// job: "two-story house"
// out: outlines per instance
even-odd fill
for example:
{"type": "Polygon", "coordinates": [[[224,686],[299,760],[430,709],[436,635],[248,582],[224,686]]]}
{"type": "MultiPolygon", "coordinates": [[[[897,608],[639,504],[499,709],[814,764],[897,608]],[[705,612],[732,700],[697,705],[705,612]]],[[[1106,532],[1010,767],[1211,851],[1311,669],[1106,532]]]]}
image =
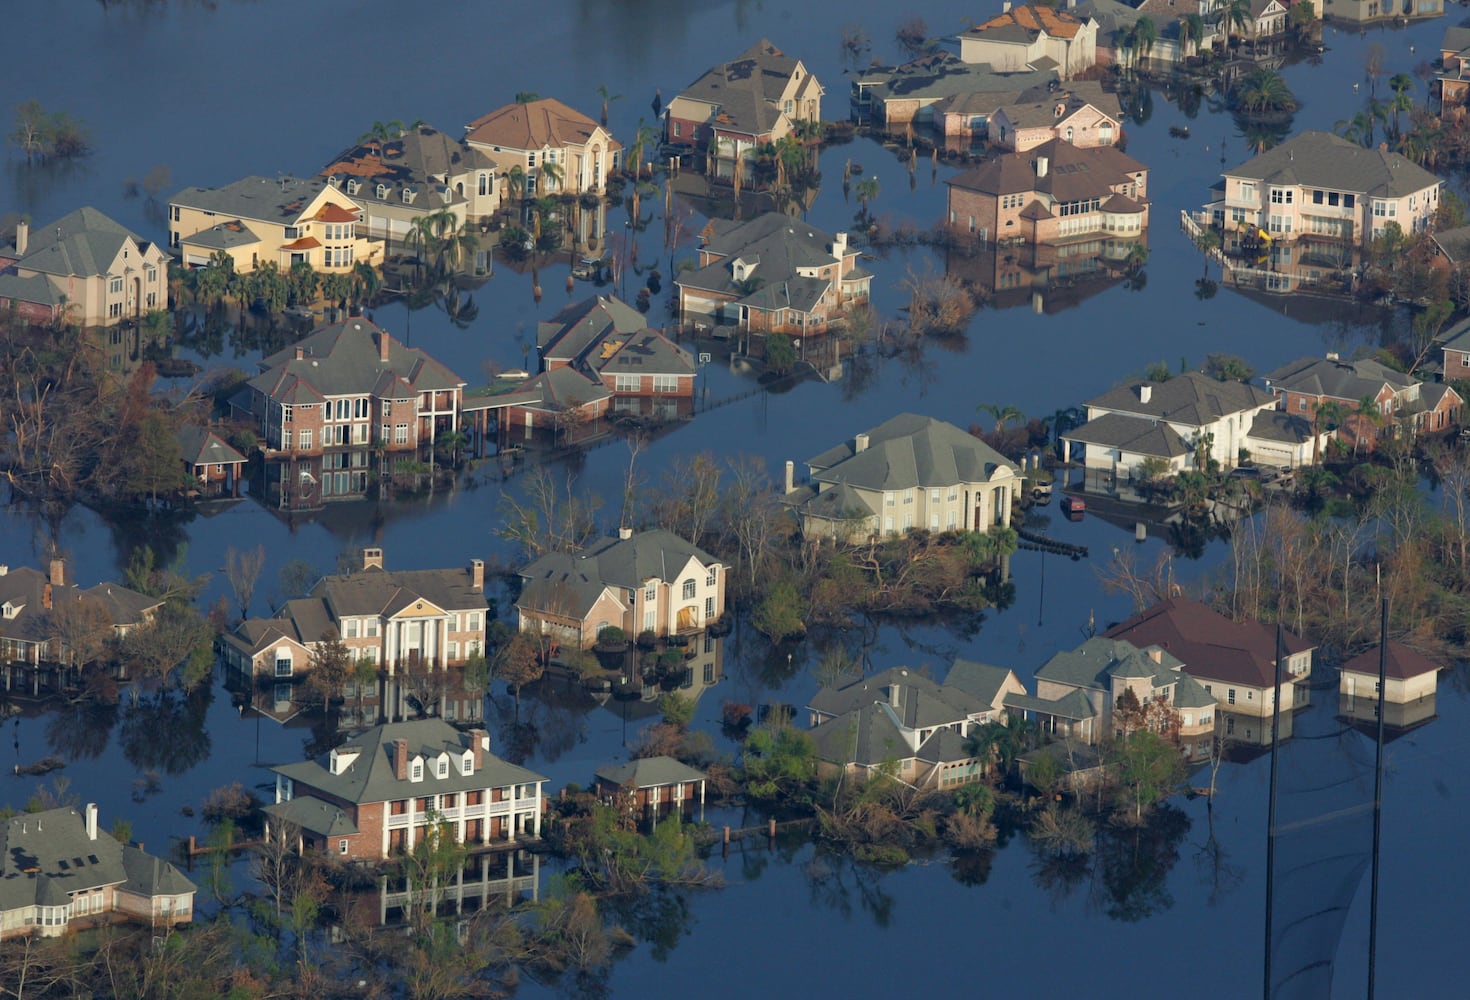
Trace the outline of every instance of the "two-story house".
{"type": "Polygon", "coordinates": [[[573,368],[611,393],[613,412],[670,419],[691,414],[696,370],[691,353],[648,325],[645,316],[613,296],[598,296],[567,306],[550,320],[538,323],[538,347],[543,371],[573,368]]]}
{"type": "Polygon", "coordinates": [[[1009,669],[957,659],[942,684],[906,667],[897,667],[845,683],[820,689],[807,706],[810,734],[820,760],[827,769],[842,769],[862,779],[880,768],[891,768],[898,779],[919,787],[950,788],[983,778],[983,763],[970,748],[969,740],[983,724],[1008,722],[1004,700],[1024,691],[1024,686],[1009,669]]]}
{"type": "Polygon", "coordinates": [[[1045,732],[1091,744],[1111,737],[1121,728],[1115,713],[1125,692],[1130,692],[1141,708],[1160,701],[1177,714],[1177,730],[1159,734],[1178,742],[1188,756],[1206,755],[1215,724],[1214,698],[1184,669],[1185,663],[1158,644],[1140,645],[1110,637],[1092,637],[1074,649],[1057,653],[1035,672],[1036,696],[1009,694],[1004,701],[1008,709],[1033,715],[1045,732]]]}
{"type": "Polygon", "coordinates": [[[133,844],[122,843],[99,826],[98,805],[89,802],[82,813],[68,807],[21,813],[0,821],[0,843],[6,845],[0,855],[0,940],[33,935],[52,937],[125,919],[156,930],[191,922],[196,886],[172,864],[133,844]]]}
{"type": "Polygon", "coordinates": [[[519,571],[524,584],[517,605],[520,630],[550,637],[554,642],[578,649],[590,648],[604,629],[617,627],[630,637],[649,631],[657,637],[700,632],[724,615],[726,598],[726,568],[719,560],[666,529],[638,532],[622,529],[617,538],[605,538],[580,551],[549,553],[519,571]]]}
{"type": "Polygon", "coordinates": [[[466,144],[486,156],[507,184],[505,194],[509,194],[510,171],[518,169],[522,178],[520,194],[524,199],[557,194],[601,193],[609,174],[619,169],[622,146],[601,124],[556,99],[546,98],[505,105],[466,124],[466,144]]]}
{"type": "Polygon", "coordinates": [[[347,193],[320,177],[310,178],[250,176],[220,188],[188,187],[171,197],[168,212],[170,241],[187,267],[209,266],[216,252],[230,255],[236,273],[247,273],[268,262],[285,272],[294,264],[305,264],[320,272],[349,272],[359,261],[371,264],[381,260],[382,244],[369,240],[365,231],[359,231],[362,210],[347,193]]]}
{"type": "Polygon", "coordinates": [[[1458,421],[1463,400],[1450,384],[1425,382],[1371,359],[1343,360],[1334,353],[1322,358],[1299,358],[1263,376],[1267,387],[1276,395],[1282,411],[1312,421],[1319,406],[1332,401],[1343,411],[1344,419],[1338,433],[1341,439],[1357,448],[1362,443],[1371,448],[1376,438],[1398,434],[1399,426],[1406,424],[1411,434],[1434,433],[1449,429],[1458,421]]]}
{"type": "Polygon", "coordinates": [[[1034,70],[1011,73],[995,72],[989,65],[965,63],[951,52],[934,52],[896,67],[873,66],[854,74],[850,89],[851,114],[856,121],[868,121],[891,129],[911,124],[937,124],[945,136],[961,135],[961,124],[969,134],[983,134],[990,115],[1001,106],[1017,103],[1025,91],[1052,86],[1058,78],[1054,70],[1034,70]],[[945,115],[954,113],[958,109],[967,119],[946,124],[945,115]]]}
{"type": "Polygon", "coordinates": [[[308,673],[319,645],[325,640],[340,640],[353,660],[373,664],[391,677],[401,670],[422,667],[432,670],[462,665],[483,651],[488,605],[484,595],[484,561],[472,559],[467,569],[385,570],[382,548],[364,548],[361,570],[322,577],[305,597],[286,601],[271,619],[247,619],[222,638],[221,647],[227,666],[254,678],[288,684],[308,673]]]}
{"type": "Polygon", "coordinates": [[[990,143],[1012,152],[1025,152],[1053,140],[1061,140],[1079,148],[1111,146],[1122,137],[1122,115],[1116,95],[1105,93],[1099,84],[1092,82],[1076,82],[1065,88],[1048,91],[1028,91],[1015,102],[998,108],[988,122],[990,143]]]}
{"type": "MultiPolygon", "coordinates": [[[[1184,664],[1183,669],[1209,692],[1219,707],[1235,714],[1269,718],[1275,710],[1274,696],[1276,672],[1276,628],[1256,621],[1233,621],[1199,602],[1177,597],[1165,600],[1108,629],[1105,638],[1158,648],[1184,664]]],[[[1283,628],[1281,712],[1288,712],[1296,706],[1294,685],[1310,678],[1313,646],[1283,628]]]]}
{"type": "Polygon", "coordinates": [[[297,837],[297,850],[321,850],[347,860],[376,861],[413,849],[431,826],[446,828],[455,842],[472,847],[540,837],[544,776],[507,762],[490,752],[489,734],[480,728],[463,733],[442,720],[427,719],[374,726],[315,760],[277,766],[275,802],[265,808],[269,824],[285,823],[297,837]]]}
{"type": "Polygon", "coordinates": [[[1293,468],[1313,460],[1311,419],[1277,411],[1277,398],[1263,389],[1236,381],[1222,381],[1198,372],[1187,372],[1161,381],[1145,380],[1118,386],[1086,402],[1087,422],[1063,435],[1063,440],[1083,449],[1083,464],[1089,478],[1108,484],[1137,478],[1146,459],[1163,460],[1168,474],[1196,468],[1202,457],[1214,461],[1227,470],[1236,466],[1243,448],[1259,461],[1293,468]]]}
{"type": "Polygon", "coordinates": [[[918,528],[936,531],[985,531],[1009,524],[1012,501],[1021,485],[1020,470],[979,438],[947,423],[916,414],[901,414],[807,461],[811,485],[794,487],[792,462],[787,463],[784,502],[795,510],[806,538],[836,537],[856,544],[875,535],[886,537],[918,528]]]}
{"type": "Polygon", "coordinates": [[[1442,112],[1463,106],[1470,95],[1470,27],[1451,26],[1446,28],[1441,44],[1441,71],[1436,77],[1439,87],[1439,95],[1442,112]]]}
{"type": "Polygon", "coordinates": [[[372,485],[393,476],[400,462],[426,459],[440,436],[458,431],[464,380],[420,349],[407,347],[365,317],[354,317],[319,328],[297,343],[260,361],[261,372],[230,402],[236,413],[254,420],[267,451],[267,495],[284,509],[315,508],[332,501],[363,498],[372,485]]]}
{"type": "Polygon", "coordinates": [[[38,325],[62,321],[82,326],[113,326],[125,320],[136,320],[145,312],[168,308],[167,269],[170,257],[156,244],[144,240],[92,207],[84,207],[34,231],[24,220],[16,224],[13,246],[0,245],[0,308],[14,308],[20,317],[38,325]]]}
{"type": "Polygon", "coordinates": [[[1098,145],[1082,147],[1056,137],[1024,152],[1005,153],[946,181],[948,188],[948,227],[953,237],[981,242],[1015,242],[1033,246],[1094,236],[1118,241],[1141,238],[1149,227],[1148,169],[1111,144],[1115,139],[1112,127],[1099,121],[1096,129],[1098,145]]]}
{"type": "Polygon", "coordinates": [[[1055,69],[1063,80],[1069,80],[1096,64],[1097,23],[1089,17],[1079,17],[1075,11],[1027,3],[1015,6],[1007,0],[1002,5],[1002,13],[968,29],[958,36],[961,60],[968,63],[985,63],[1002,72],[1043,69],[1055,69]]]}
{"type": "Polygon", "coordinates": [[[820,123],[823,88],[799,60],[786,56],[767,39],[762,39],[732,61],[714,66],[669,102],[663,110],[665,144],[690,150],[714,161],[707,172],[718,177],[733,178],[736,160],[749,164],[757,147],[792,134],[798,122],[820,123]]]}
{"type": "Polygon", "coordinates": [[[480,150],[427,125],[403,131],[398,137],[367,138],[342,151],[320,172],[330,185],[346,194],[362,210],[358,229],[364,235],[403,242],[420,219],[447,210],[455,219],[454,232],[469,223],[489,218],[499,209],[501,196],[496,164],[480,150]]]}
{"type": "Polygon", "coordinates": [[[697,269],[682,272],[676,279],[681,324],[714,327],[718,335],[733,327],[744,333],[782,333],[800,337],[826,333],[831,320],[846,306],[868,302],[872,275],[858,264],[860,251],[848,245],[846,233],[829,234],[779,212],[767,212],[744,222],[714,219],[704,228],[697,269]]]}
{"type": "Polygon", "coordinates": [[[1335,240],[1349,245],[1365,245],[1383,233],[1389,223],[1395,223],[1406,233],[1426,229],[1438,208],[1442,181],[1404,156],[1381,147],[1369,149],[1329,132],[1305,131],[1225,172],[1220,198],[1205,207],[1209,218],[1226,234],[1226,249],[1238,249],[1241,232],[1250,227],[1267,230],[1277,245],[1306,238],[1335,240]]]}

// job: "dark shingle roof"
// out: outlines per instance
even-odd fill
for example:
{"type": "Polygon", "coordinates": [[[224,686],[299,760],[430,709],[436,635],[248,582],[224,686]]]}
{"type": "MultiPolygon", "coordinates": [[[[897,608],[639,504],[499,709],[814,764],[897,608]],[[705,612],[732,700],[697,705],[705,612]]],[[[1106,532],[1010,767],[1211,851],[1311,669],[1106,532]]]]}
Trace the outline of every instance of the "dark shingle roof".
{"type": "MultiPolygon", "coordinates": [[[[1233,682],[1262,688],[1274,685],[1275,628],[1255,621],[1233,622],[1203,604],[1183,598],[1170,598],[1107,630],[1104,636],[1145,644],[1158,645],[1183,662],[1183,670],[1197,679],[1219,682],[1233,682]]],[[[1297,654],[1314,648],[1287,630],[1283,630],[1283,643],[1288,654],[1297,654]]]]}
{"type": "Polygon", "coordinates": [[[860,488],[881,491],[988,481],[998,469],[1005,468],[1018,475],[1016,466],[982,441],[955,426],[929,417],[913,414],[901,414],[868,431],[868,447],[857,453],[854,443],[846,442],[808,460],[815,481],[848,483],[860,488]]]}
{"type": "Polygon", "coordinates": [[[261,220],[284,224],[298,220],[307,206],[327,185],[325,179],[319,177],[311,178],[249,176],[226,186],[217,188],[188,187],[170,197],[170,203],[215,214],[226,219],[261,220]]]}
{"type": "Polygon", "coordinates": [[[798,65],[798,61],[786,56],[767,39],[761,39],[734,60],[712,67],[681,92],[678,97],[717,105],[721,111],[715,123],[719,129],[740,131],[755,135],[765,134],[773,128],[782,114],[782,107],[777,103],[798,65]]]}
{"type": "Polygon", "coordinates": [[[1067,439],[1108,448],[1117,448],[1131,453],[1154,457],[1173,458],[1190,453],[1192,449],[1170,425],[1159,420],[1112,413],[1108,413],[1071,430],[1064,435],[1067,439]]]}
{"type": "Polygon", "coordinates": [[[1198,372],[1187,372],[1162,382],[1146,381],[1119,386],[1086,402],[1085,406],[1200,427],[1207,426],[1227,415],[1260,409],[1275,402],[1273,394],[1238,381],[1221,381],[1198,372]],[[1144,387],[1148,389],[1149,400],[1145,402],[1140,398],[1144,387]]]}
{"type": "Polygon", "coordinates": [[[992,195],[1038,192],[1049,194],[1053,200],[1067,202],[1112,196],[1114,186],[1133,183],[1133,174],[1145,172],[1147,168],[1114,146],[1078,147],[1059,139],[1053,139],[1024,152],[1004,154],[950,179],[945,183],[964,189],[992,195]],[[1046,176],[1037,177],[1038,161],[1043,156],[1049,161],[1046,176]]]}
{"type": "Polygon", "coordinates": [[[666,755],[647,758],[642,758],[619,765],[605,765],[596,770],[595,776],[611,784],[621,786],[631,784],[638,789],[706,780],[707,774],[666,755]]]}
{"type": "Polygon", "coordinates": [[[901,760],[913,757],[915,753],[906,742],[887,704],[870,704],[822,723],[809,732],[819,759],[838,764],[856,763],[871,768],[891,760],[901,760]]]}
{"type": "Polygon", "coordinates": [[[1308,395],[1329,397],[1355,403],[1365,396],[1376,396],[1386,385],[1395,392],[1405,389],[1419,381],[1411,376],[1391,369],[1376,360],[1366,359],[1347,361],[1318,358],[1302,358],[1287,364],[1264,376],[1267,387],[1283,389],[1308,395]]]}
{"type": "Polygon", "coordinates": [[[826,715],[839,716],[879,701],[890,707],[896,719],[908,729],[924,729],[951,724],[991,709],[989,702],[977,699],[959,687],[941,686],[925,676],[901,667],[894,667],[871,676],[858,679],[839,687],[823,687],[812,697],[808,708],[826,715]]]}
{"type": "Polygon", "coordinates": [[[34,227],[30,232],[27,249],[19,265],[29,270],[61,277],[74,276],[89,277],[106,274],[125,243],[130,241],[145,249],[149,244],[103,213],[89,206],[75,210],[48,226],[34,227]]]}
{"type": "Polygon", "coordinates": [[[1303,185],[1388,198],[1397,198],[1440,184],[1440,179],[1400,154],[1376,148],[1369,149],[1329,132],[1306,131],[1225,172],[1225,176],[1285,185],[1303,185]]]}
{"type": "MultiPolygon", "coordinates": [[[[1388,644],[1385,659],[1385,672],[1388,678],[1408,679],[1440,670],[1442,666],[1409,647],[1392,640],[1388,644]]],[[[1379,674],[1379,650],[1376,646],[1345,662],[1340,667],[1340,671],[1369,674],[1375,677],[1379,674]]]]}
{"type": "Polygon", "coordinates": [[[420,392],[462,388],[466,381],[418,348],[409,348],[365,318],[355,317],[319,328],[297,343],[260,361],[261,372],[249,384],[261,393],[287,403],[313,403],[329,396],[372,395],[396,399],[411,399],[420,392]],[[380,336],[389,338],[388,361],[382,361],[378,345],[380,336]]]}
{"type": "Polygon", "coordinates": [[[1153,660],[1150,653],[1127,641],[1102,636],[1089,639],[1075,649],[1058,652],[1036,671],[1035,678],[1082,688],[1109,690],[1111,677],[1152,678],[1154,687],[1166,686],[1176,682],[1175,669],[1182,665],[1176,657],[1162,648],[1157,649],[1159,661],[1153,660]]]}
{"type": "Polygon", "coordinates": [[[246,458],[211,429],[194,425],[185,425],[175,433],[184,460],[191,465],[244,463],[246,458]]]}

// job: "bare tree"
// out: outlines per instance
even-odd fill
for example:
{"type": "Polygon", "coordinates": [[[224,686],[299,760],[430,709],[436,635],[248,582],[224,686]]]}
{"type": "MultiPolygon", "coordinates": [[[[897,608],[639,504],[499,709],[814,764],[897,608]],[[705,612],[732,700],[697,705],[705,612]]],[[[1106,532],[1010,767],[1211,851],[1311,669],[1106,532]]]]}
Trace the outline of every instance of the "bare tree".
{"type": "Polygon", "coordinates": [[[106,606],[100,601],[69,588],[54,596],[52,610],[47,623],[49,635],[56,647],[53,651],[58,661],[72,668],[80,668],[96,661],[102,656],[114,631],[114,622],[106,606]]]}
{"type": "Polygon", "coordinates": [[[780,519],[784,512],[778,502],[762,461],[750,456],[739,456],[727,462],[732,477],[730,485],[724,494],[724,522],[728,531],[736,540],[740,561],[750,588],[754,590],[772,543],[779,531],[780,519]]]}
{"type": "Polygon", "coordinates": [[[265,561],[265,551],[263,545],[241,552],[232,545],[227,548],[225,555],[225,572],[240,611],[241,619],[248,618],[250,604],[265,561]]]}

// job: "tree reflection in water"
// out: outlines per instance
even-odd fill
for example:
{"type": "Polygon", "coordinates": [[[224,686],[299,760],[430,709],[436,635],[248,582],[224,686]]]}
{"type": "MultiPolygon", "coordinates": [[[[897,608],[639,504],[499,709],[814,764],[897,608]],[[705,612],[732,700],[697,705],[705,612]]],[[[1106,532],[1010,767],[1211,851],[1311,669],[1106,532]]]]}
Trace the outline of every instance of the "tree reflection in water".
{"type": "Polygon", "coordinates": [[[1125,922],[1134,922],[1167,910],[1173,905],[1173,898],[1167,890],[1167,877],[1179,857],[1178,846],[1191,825],[1188,816],[1176,807],[1161,804],[1146,823],[1136,828],[1108,826],[1103,828],[1095,858],[1104,911],[1110,918],[1125,922]]]}
{"type": "Polygon", "coordinates": [[[687,893],[683,890],[663,886],[610,898],[602,904],[611,923],[623,927],[636,938],[650,946],[650,956],[657,962],[665,962],[677,946],[681,938],[691,932],[695,922],[688,905],[687,893]]]}
{"type": "Polygon", "coordinates": [[[886,929],[892,923],[895,899],[882,888],[883,871],[869,866],[859,865],[847,857],[838,855],[824,855],[813,859],[804,868],[811,888],[811,899],[814,904],[830,908],[846,919],[850,919],[854,911],[854,903],[863,912],[871,916],[876,927],[886,929]]]}
{"type": "Polygon", "coordinates": [[[119,708],[115,700],[109,702],[91,698],[83,698],[75,701],[65,701],[57,705],[51,713],[46,724],[46,740],[52,751],[72,762],[98,758],[106,748],[119,718],[119,708]]]}
{"type": "Polygon", "coordinates": [[[959,884],[971,887],[977,887],[985,884],[991,872],[996,851],[987,850],[955,851],[950,859],[950,871],[952,876],[959,884]]]}
{"type": "Polygon", "coordinates": [[[184,692],[175,688],[166,688],[128,702],[123,711],[118,741],[125,759],[140,771],[159,771],[172,776],[182,774],[207,759],[210,753],[211,741],[205,726],[207,713],[214,696],[212,684],[201,684],[192,692],[184,692]]]}

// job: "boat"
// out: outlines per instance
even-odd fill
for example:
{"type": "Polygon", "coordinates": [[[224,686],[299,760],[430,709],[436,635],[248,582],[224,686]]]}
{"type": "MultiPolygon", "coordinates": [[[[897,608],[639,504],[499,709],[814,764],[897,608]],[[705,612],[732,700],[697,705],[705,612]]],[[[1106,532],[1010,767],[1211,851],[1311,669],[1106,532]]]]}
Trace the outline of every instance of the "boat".
{"type": "Polygon", "coordinates": [[[1085,502],[1082,498],[1074,496],[1069,496],[1064,499],[1061,505],[1063,512],[1069,515],[1080,515],[1085,513],[1086,507],[1085,502]]]}

